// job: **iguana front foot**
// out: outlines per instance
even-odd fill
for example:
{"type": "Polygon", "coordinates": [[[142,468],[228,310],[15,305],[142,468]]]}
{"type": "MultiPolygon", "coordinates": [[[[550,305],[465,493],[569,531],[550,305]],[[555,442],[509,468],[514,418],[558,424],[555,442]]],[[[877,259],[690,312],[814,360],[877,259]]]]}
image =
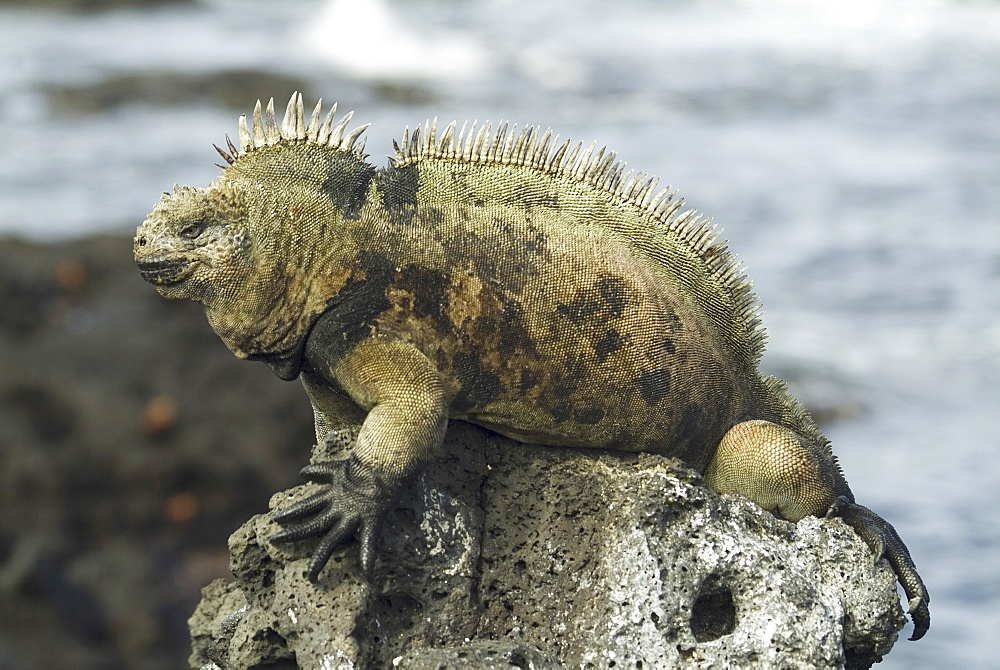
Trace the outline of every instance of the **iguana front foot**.
{"type": "Polygon", "coordinates": [[[914,623],[914,631],[909,639],[913,641],[921,639],[930,627],[929,595],[918,573],[907,548],[892,525],[870,509],[841,497],[831,507],[829,515],[841,517],[868,545],[872,550],[876,561],[884,556],[890,563],[908,599],[908,611],[914,623]]]}
{"type": "Polygon", "coordinates": [[[361,565],[365,574],[370,577],[374,568],[377,542],[382,520],[394,497],[392,488],[362,466],[353,457],[343,460],[329,461],[312,464],[302,469],[301,476],[310,481],[327,485],[324,489],[275,513],[273,518],[286,528],[270,537],[271,542],[290,542],[317,535],[323,535],[309,561],[305,576],[314,584],[336,548],[352,536],[359,540],[361,565]]]}

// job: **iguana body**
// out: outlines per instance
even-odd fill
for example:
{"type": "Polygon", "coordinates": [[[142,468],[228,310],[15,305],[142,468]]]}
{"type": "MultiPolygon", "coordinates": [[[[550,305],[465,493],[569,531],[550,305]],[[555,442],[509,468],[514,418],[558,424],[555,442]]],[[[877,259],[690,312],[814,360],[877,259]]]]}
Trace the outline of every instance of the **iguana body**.
{"type": "Polygon", "coordinates": [[[739,492],[787,519],[836,513],[891,562],[910,600],[917,640],[929,628],[928,596],[903,543],[885,520],[856,503],[825,438],[782,383],[757,371],[764,340],[751,287],[712,229],[644,175],[625,174],[612,154],[557,142],[547,133],[485,126],[457,134],[452,124],[439,137],[433,124],[403,137],[389,168],[375,170],[356,144],[362,130],[344,133],[350,114],[334,127],[332,113],[321,124],[318,105],[307,125],[300,96],[293,96],[280,130],[270,107],[255,112],[252,130],[241,118],[240,149],[230,144],[224,175],[206,189],[181,188],[165,196],[137,232],[135,254],[142,273],[164,296],[202,301],[212,326],[237,356],[266,361],[284,380],[301,376],[314,407],[318,440],[323,438],[347,407],[367,413],[349,460],[308,466],[305,476],[330,484],[324,491],[276,515],[287,527],[275,541],[323,534],[308,571],[314,581],[337,545],[357,533],[366,570],[372,568],[379,520],[402,485],[433,457],[450,417],[470,421],[525,442],[652,452],[682,459],[721,492],[739,492]]]}

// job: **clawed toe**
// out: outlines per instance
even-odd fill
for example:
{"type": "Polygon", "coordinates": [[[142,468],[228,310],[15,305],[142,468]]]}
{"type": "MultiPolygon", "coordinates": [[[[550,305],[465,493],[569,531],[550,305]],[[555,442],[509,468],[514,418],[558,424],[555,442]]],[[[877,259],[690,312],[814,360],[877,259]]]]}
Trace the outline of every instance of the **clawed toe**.
{"type": "Polygon", "coordinates": [[[352,522],[342,517],[320,541],[310,558],[306,572],[307,579],[312,583],[317,583],[319,574],[328,562],[337,547],[350,537],[354,532],[357,522],[352,522]]]}
{"type": "Polygon", "coordinates": [[[327,498],[328,494],[326,491],[322,491],[275,512],[273,516],[274,520],[281,523],[312,514],[323,508],[328,503],[327,498]]]}

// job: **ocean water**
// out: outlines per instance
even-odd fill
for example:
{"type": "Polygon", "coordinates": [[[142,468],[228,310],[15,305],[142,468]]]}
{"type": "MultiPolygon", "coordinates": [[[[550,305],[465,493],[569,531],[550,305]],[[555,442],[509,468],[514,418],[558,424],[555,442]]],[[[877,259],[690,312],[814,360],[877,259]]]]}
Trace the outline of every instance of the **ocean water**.
{"type": "Polygon", "coordinates": [[[252,71],[297,80],[307,93],[356,111],[358,123],[372,122],[367,149],[378,164],[402,131],[428,118],[498,120],[553,126],[562,136],[609,145],[630,166],[659,176],[717,222],[748,267],[762,301],[770,342],[763,368],[787,378],[796,394],[830,418],[824,424],[858,500],[887,516],[908,544],[932,595],[932,631],[919,643],[900,642],[879,668],[1000,667],[1000,433],[995,429],[1000,387],[1000,3],[986,0],[634,0],[620,3],[562,0],[309,1],[215,0],[91,14],[0,9],[0,234],[52,240],[101,231],[131,232],[163,191],[175,183],[204,185],[219,172],[211,145],[235,134],[237,116],[268,90],[254,90],[239,109],[213,92],[230,72],[252,71]],[[209,91],[162,100],[140,84],[150,78],[181,91],[195,82],[214,82],[209,91]],[[93,95],[98,90],[124,90],[125,95],[93,95]]]}

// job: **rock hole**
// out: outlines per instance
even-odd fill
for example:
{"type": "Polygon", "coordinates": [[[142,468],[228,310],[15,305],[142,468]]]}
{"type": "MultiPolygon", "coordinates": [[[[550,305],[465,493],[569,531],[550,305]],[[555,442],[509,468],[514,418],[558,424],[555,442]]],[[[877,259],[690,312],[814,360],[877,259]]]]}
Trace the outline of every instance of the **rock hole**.
{"type": "Polygon", "coordinates": [[[705,642],[717,639],[734,631],[736,624],[736,609],[731,591],[727,587],[720,585],[717,576],[711,576],[702,586],[692,606],[690,625],[692,633],[698,642],[705,642]]]}
{"type": "Polygon", "coordinates": [[[390,630],[394,631],[410,629],[423,615],[423,607],[419,601],[407,594],[398,592],[383,594],[376,602],[376,613],[380,622],[390,630]]]}

